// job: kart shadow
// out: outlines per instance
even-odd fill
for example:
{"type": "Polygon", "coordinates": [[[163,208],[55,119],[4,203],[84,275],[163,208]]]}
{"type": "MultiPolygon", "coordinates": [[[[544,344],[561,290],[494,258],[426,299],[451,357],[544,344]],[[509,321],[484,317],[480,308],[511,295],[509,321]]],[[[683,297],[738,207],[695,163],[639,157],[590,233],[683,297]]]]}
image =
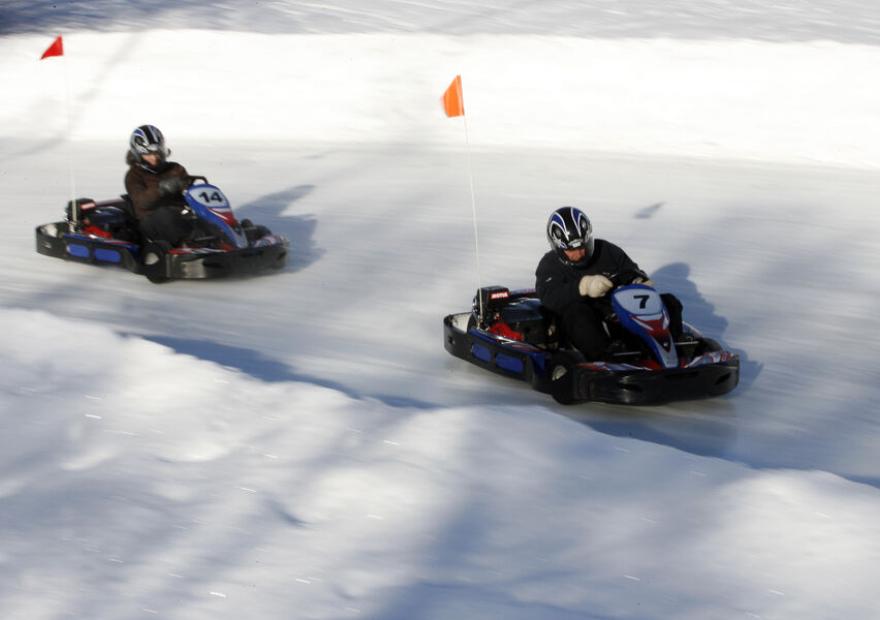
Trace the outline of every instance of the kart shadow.
{"type": "Polygon", "coordinates": [[[291,243],[286,271],[299,271],[320,259],[325,251],[316,246],[313,238],[317,223],[315,216],[310,214],[292,215],[284,213],[291,205],[309,194],[314,189],[314,185],[300,185],[260,197],[248,203],[236,206],[235,211],[239,220],[247,218],[253,220],[255,224],[267,226],[274,233],[284,234],[291,243]]]}
{"type": "Polygon", "coordinates": [[[746,351],[726,345],[724,335],[728,325],[727,319],[717,314],[715,308],[699,291],[690,277],[690,266],[682,261],[663,266],[651,274],[652,279],[656,282],[660,290],[669,291],[676,295],[684,306],[684,320],[693,325],[706,336],[717,340],[727,349],[740,356],[740,381],[734,393],[748,391],[763,369],[763,363],[750,360],[746,351]]]}

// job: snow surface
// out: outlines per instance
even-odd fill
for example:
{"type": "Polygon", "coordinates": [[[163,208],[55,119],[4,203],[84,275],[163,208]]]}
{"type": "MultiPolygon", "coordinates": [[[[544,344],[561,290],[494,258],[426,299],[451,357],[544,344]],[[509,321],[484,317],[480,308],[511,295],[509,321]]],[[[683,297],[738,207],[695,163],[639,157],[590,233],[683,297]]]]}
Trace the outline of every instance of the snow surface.
{"type": "Polygon", "coordinates": [[[0,248],[0,425],[0,618],[367,618],[396,619],[767,618],[880,618],[874,578],[880,567],[880,484],[876,307],[880,285],[878,192],[880,92],[869,77],[880,60],[880,9],[857,2],[666,2],[494,2],[271,2],[210,5],[191,2],[5,2],[0,9],[0,181],[8,239],[0,248]],[[743,356],[741,385],[726,398],[651,408],[561,407],[522,384],[488,374],[448,355],[442,348],[441,317],[467,308],[478,282],[531,286],[548,212],[565,203],[587,208],[599,235],[618,242],[666,289],[684,300],[687,319],[743,356]],[[144,121],[162,126],[178,161],[222,186],[239,213],[292,239],[291,263],[283,273],[247,280],[152,284],[130,273],[51,260],[34,252],[33,227],[59,218],[75,177],[74,193],[105,199],[121,193],[127,133],[144,121]],[[443,117],[438,98],[456,73],[464,75],[468,149],[462,120],[443,117]],[[476,269],[468,174],[472,166],[479,223],[480,271],[476,269]],[[67,56],[36,62],[55,34],[64,31],[67,56]]]}

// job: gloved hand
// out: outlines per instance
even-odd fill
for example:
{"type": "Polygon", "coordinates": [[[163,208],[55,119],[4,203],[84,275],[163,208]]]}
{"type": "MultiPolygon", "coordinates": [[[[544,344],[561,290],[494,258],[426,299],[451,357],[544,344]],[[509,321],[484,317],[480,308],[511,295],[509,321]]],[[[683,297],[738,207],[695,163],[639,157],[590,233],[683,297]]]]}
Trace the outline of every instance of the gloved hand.
{"type": "Polygon", "coordinates": [[[652,287],[656,287],[654,283],[651,279],[641,277],[637,277],[631,282],[634,284],[641,284],[652,287]]]}
{"type": "Polygon", "coordinates": [[[612,283],[606,276],[600,274],[598,275],[586,275],[581,278],[578,286],[581,296],[588,296],[594,298],[598,298],[603,296],[614,287],[612,283]]]}
{"type": "Polygon", "coordinates": [[[166,196],[175,195],[181,193],[185,185],[184,179],[175,176],[163,179],[158,183],[159,192],[161,196],[166,196]]]}

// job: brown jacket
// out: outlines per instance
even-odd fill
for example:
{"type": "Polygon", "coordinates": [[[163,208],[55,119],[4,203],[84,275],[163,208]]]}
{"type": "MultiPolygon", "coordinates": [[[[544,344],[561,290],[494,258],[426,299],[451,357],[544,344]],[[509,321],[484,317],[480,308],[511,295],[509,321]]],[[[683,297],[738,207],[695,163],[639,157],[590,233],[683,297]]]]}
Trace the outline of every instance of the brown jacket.
{"type": "Polygon", "coordinates": [[[167,162],[156,171],[149,170],[139,165],[134,159],[132,154],[128,151],[126,158],[129,168],[124,180],[126,191],[133,204],[137,219],[141,220],[157,208],[161,206],[181,204],[182,200],[180,196],[161,196],[159,189],[159,183],[164,179],[173,177],[188,178],[188,173],[183,166],[175,162],[167,162]]]}

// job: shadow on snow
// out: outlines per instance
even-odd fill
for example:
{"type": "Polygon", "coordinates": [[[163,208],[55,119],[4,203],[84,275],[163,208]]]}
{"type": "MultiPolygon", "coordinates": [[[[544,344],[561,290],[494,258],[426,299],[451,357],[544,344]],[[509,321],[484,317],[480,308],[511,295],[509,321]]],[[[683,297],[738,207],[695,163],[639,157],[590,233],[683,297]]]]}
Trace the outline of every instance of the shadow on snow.
{"type": "Polygon", "coordinates": [[[152,2],[120,2],[116,0],[18,0],[0,4],[0,35],[92,30],[103,31],[192,28],[270,33],[385,33],[418,32],[455,35],[498,33],[525,35],[558,35],[596,39],[642,38],[755,40],[778,42],[826,40],[847,43],[878,44],[880,20],[872,3],[861,0],[837,0],[839,10],[829,11],[827,0],[801,0],[796,3],[769,3],[753,0],[734,3],[718,0],[695,3],[688,0],[671,0],[662,4],[649,0],[629,0],[622,11],[609,11],[604,3],[555,3],[548,8],[533,0],[522,0],[491,6],[447,1],[435,3],[433,10],[406,10],[401,18],[400,7],[366,6],[360,0],[335,0],[323,3],[240,3],[232,10],[218,10],[216,4],[186,0],[159,0],[152,2]]]}
{"type": "MultiPolygon", "coordinates": [[[[263,382],[296,382],[305,383],[334,390],[344,394],[353,399],[363,399],[365,396],[338,382],[294,371],[287,364],[261,354],[255,350],[202,340],[153,335],[138,335],[137,337],[168,347],[180,354],[190,355],[199,359],[212,362],[224,367],[238,370],[263,382]]],[[[422,409],[437,408],[436,404],[423,402],[410,398],[395,396],[371,395],[370,398],[392,407],[406,407],[422,409]]]]}
{"type": "Polygon", "coordinates": [[[727,349],[739,355],[740,359],[740,380],[732,395],[741,393],[749,389],[761,372],[763,364],[750,360],[746,351],[726,345],[724,335],[728,325],[727,319],[717,314],[714,307],[699,291],[696,286],[690,279],[690,267],[686,263],[678,262],[666,265],[650,274],[661,289],[674,293],[682,303],[684,308],[684,319],[707,337],[717,340],[727,349]]]}

